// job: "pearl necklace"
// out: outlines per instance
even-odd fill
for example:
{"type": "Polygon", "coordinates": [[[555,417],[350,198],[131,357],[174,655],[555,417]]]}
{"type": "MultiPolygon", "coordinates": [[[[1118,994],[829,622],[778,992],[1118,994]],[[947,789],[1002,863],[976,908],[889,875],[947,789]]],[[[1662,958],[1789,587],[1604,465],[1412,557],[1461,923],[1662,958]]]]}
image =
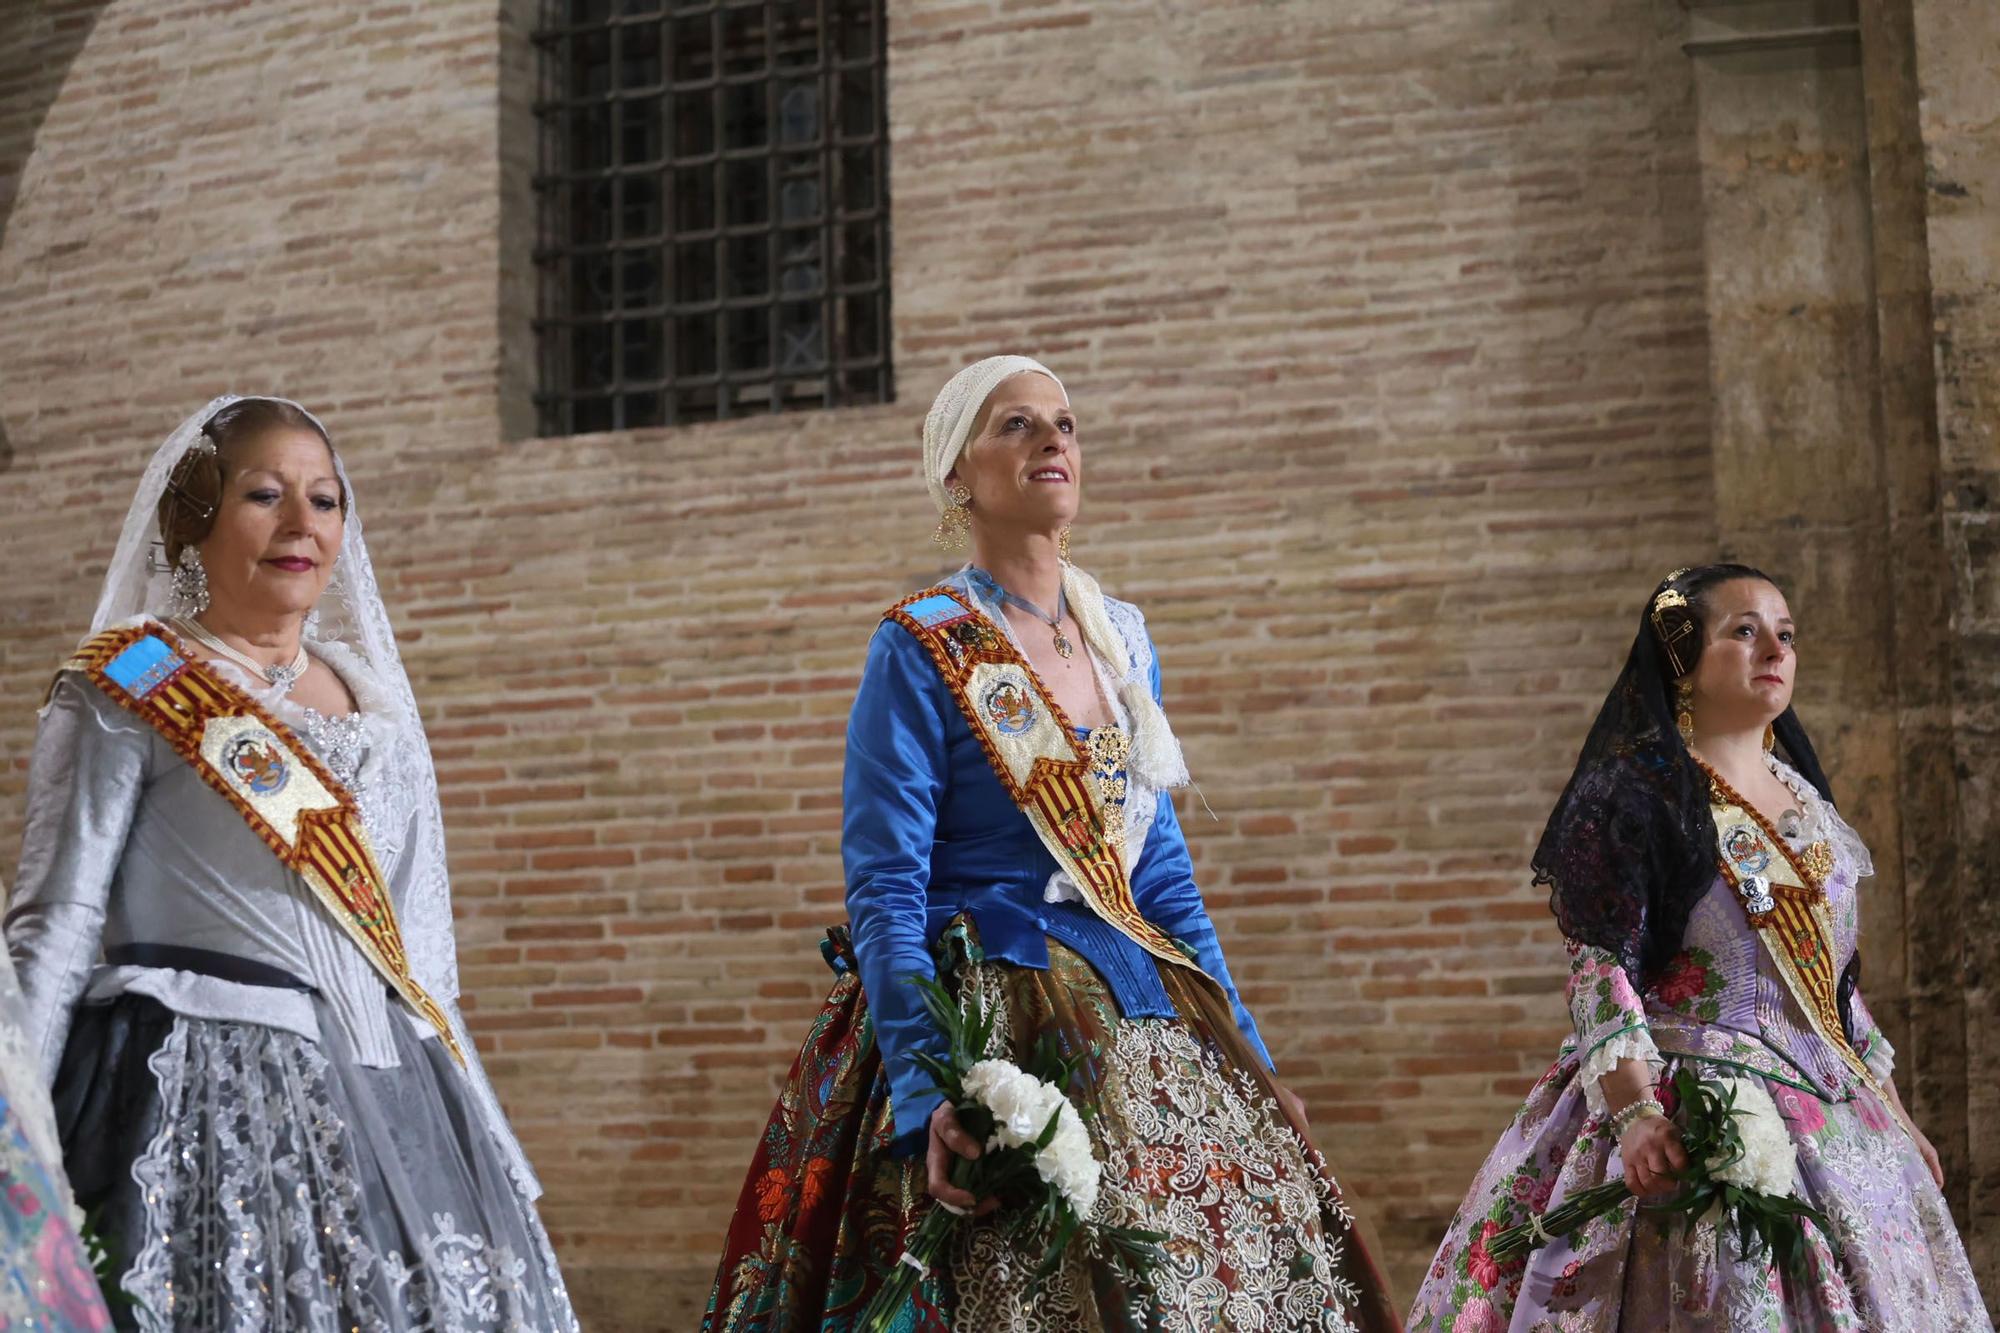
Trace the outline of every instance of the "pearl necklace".
{"type": "Polygon", "coordinates": [[[262,677],[281,692],[288,692],[309,668],[309,658],[302,642],[294,660],[289,664],[266,665],[228,644],[190,617],[175,617],[170,624],[212,652],[262,677]]]}

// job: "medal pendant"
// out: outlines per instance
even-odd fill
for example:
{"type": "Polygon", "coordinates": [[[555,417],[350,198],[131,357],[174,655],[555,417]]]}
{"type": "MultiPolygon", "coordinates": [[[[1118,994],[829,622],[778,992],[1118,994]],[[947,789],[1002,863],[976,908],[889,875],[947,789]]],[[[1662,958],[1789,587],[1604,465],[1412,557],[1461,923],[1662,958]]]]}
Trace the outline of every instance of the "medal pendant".
{"type": "Polygon", "coordinates": [[[1071,642],[1059,628],[1054,630],[1053,643],[1060,656],[1066,660],[1071,658],[1074,650],[1071,642]]]}

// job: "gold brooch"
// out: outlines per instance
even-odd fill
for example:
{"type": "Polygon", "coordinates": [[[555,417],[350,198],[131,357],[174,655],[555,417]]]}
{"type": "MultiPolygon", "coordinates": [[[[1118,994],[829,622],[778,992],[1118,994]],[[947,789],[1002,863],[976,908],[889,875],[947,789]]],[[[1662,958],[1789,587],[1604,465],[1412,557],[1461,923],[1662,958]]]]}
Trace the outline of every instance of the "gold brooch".
{"type": "Polygon", "coordinates": [[[1815,887],[1823,887],[1832,875],[1835,864],[1834,857],[1830,844],[1825,841],[1815,841],[1802,850],[1798,855],[1799,862],[1808,877],[1814,881],[1815,887]]]}

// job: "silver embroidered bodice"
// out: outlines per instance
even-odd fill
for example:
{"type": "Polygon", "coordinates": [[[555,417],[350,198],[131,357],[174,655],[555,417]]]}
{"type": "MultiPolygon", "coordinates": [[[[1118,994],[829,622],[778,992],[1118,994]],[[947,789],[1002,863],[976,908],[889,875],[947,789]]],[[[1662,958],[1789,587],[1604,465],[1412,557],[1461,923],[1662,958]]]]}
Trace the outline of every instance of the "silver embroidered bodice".
{"type": "MultiPolygon", "coordinates": [[[[70,673],[58,680],[38,731],[21,861],[6,920],[7,943],[22,980],[30,1031],[47,1077],[55,1075],[74,1004],[132,992],[153,996],[174,1011],[209,1018],[263,1022],[322,1039],[314,1009],[307,997],[171,969],[99,965],[100,951],[129,943],[192,946],[282,968],[318,990],[360,1064],[395,1064],[388,1023],[423,1023],[389,995],[381,978],[300,878],[283,866],[230,805],[150,727],[118,706],[85,677],[70,673]]],[[[258,695],[353,791],[395,903],[408,893],[413,859],[405,856],[415,803],[389,770],[396,732],[386,716],[361,712],[334,718],[296,707],[268,688],[258,695]]]]}
{"type": "Polygon", "coordinates": [[[302,710],[302,731],[322,761],[359,801],[362,787],[362,765],[368,751],[367,719],[359,712],[330,717],[308,707],[302,710]]]}

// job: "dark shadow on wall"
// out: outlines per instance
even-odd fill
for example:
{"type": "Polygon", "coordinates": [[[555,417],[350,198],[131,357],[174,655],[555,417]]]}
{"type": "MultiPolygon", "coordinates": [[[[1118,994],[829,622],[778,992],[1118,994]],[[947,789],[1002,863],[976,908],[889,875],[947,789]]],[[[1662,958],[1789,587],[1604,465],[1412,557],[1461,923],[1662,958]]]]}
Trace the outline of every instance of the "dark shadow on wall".
{"type": "Polygon", "coordinates": [[[0,6],[0,239],[4,237],[36,137],[75,60],[110,0],[21,0],[0,6]]]}
{"type": "MultiPolygon", "coordinates": [[[[3,242],[38,133],[75,60],[111,0],[16,0],[0,5],[0,238],[3,242]]],[[[0,472],[12,466],[13,452],[4,425],[0,423],[0,472]]]]}
{"type": "Polygon", "coordinates": [[[501,217],[497,300],[500,317],[500,411],[503,440],[533,439],[540,431],[533,397],[538,375],[536,335],[533,325],[539,296],[533,254],[537,241],[537,208],[533,179],[539,160],[539,132],[533,109],[539,83],[539,58],[531,40],[541,12],[541,0],[500,0],[499,11],[500,70],[498,144],[501,217]]]}

